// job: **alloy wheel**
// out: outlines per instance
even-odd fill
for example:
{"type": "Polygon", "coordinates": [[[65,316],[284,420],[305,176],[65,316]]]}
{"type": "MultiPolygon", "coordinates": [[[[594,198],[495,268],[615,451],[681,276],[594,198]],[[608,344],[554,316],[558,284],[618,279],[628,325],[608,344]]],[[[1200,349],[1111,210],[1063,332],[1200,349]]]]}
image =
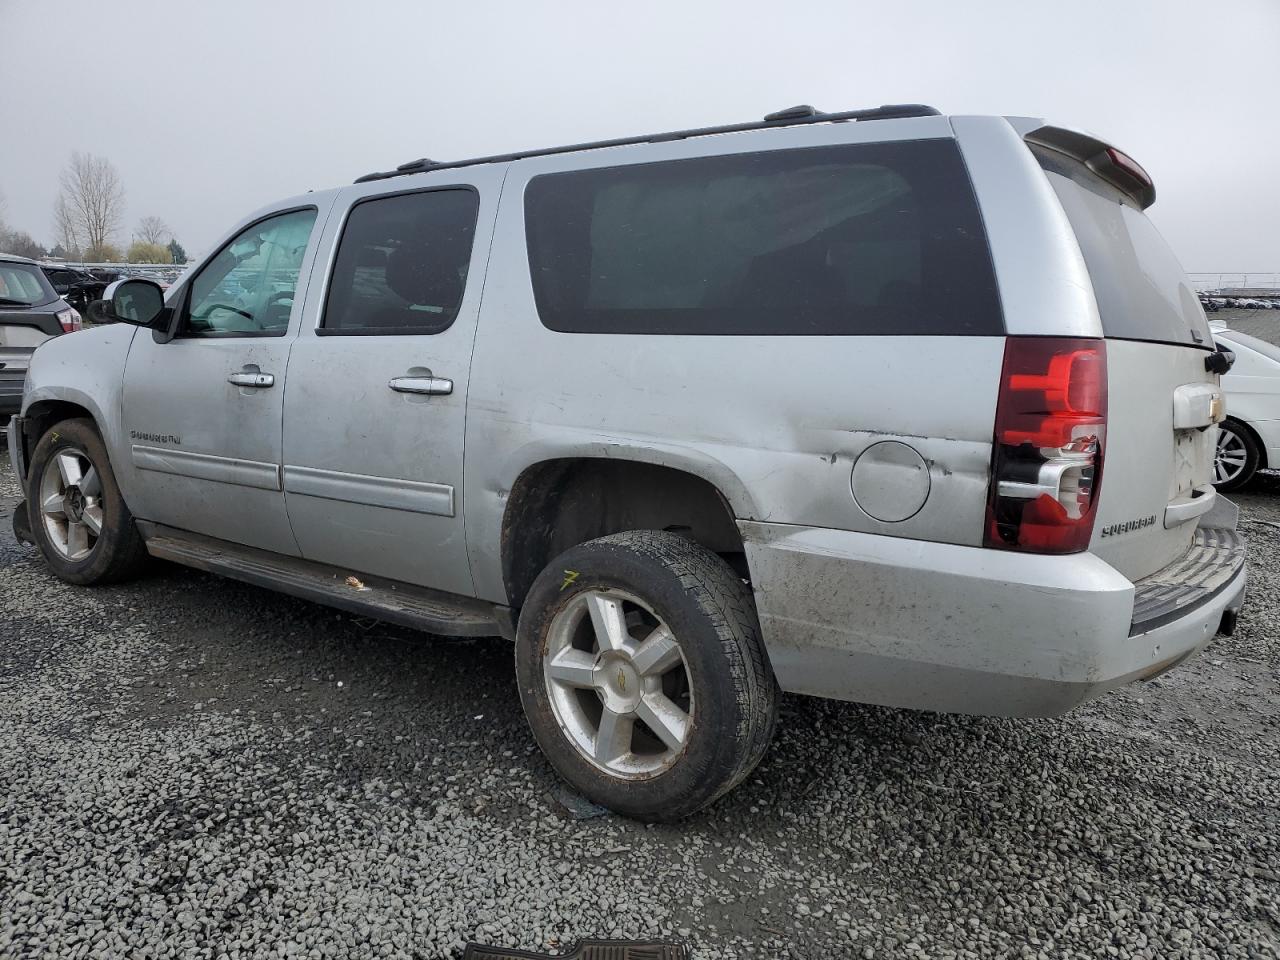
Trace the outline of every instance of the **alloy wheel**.
{"type": "Polygon", "coordinates": [[[40,482],[39,513],[49,542],[63,558],[73,561],[82,560],[89,556],[101,535],[104,517],[101,499],[101,482],[96,469],[83,450],[73,447],[64,447],[56,452],[46,465],[40,482]]]}
{"type": "Polygon", "coordinates": [[[1233,430],[1220,426],[1214,460],[1214,482],[1219,484],[1235,480],[1246,468],[1248,453],[1243,438],[1233,430]]]}
{"type": "Polygon", "coordinates": [[[694,702],[688,665],[674,633],[647,605],[628,593],[611,589],[589,589],[576,595],[555,615],[549,627],[543,667],[549,699],[559,725],[569,741],[593,765],[616,778],[639,779],[655,776],[669,769],[682,756],[694,723],[694,702]]]}

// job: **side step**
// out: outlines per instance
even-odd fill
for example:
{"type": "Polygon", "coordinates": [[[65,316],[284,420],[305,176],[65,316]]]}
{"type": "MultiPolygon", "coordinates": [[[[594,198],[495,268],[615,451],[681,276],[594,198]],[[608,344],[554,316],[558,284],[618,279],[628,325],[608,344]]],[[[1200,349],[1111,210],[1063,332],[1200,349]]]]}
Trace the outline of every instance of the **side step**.
{"type": "Polygon", "coordinates": [[[357,574],[352,571],[260,550],[158,525],[138,521],[148,551],[152,556],[362,615],[435,634],[460,637],[493,636],[514,637],[513,618],[506,607],[401,582],[357,574]]]}

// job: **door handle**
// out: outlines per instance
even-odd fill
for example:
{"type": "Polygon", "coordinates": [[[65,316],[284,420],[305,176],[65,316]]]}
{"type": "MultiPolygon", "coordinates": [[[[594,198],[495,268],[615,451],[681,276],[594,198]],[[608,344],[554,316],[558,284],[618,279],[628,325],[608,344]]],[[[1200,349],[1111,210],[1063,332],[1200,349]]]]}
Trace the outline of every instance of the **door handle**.
{"type": "Polygon", "coordinates": [[[453,380],[426,375],[424,376],[402,376],[391,379],[388,384],[389,388],[397,392],[422,395],[447,395],[453,393],[453,380]]]}
{"type": "Polygon", "coordinates": [[[268,388],[274,386],[274,375],[258,372],[239,372],[230,374],[227,379],[229,383],[240,387],[261,388],[268,388]]]}

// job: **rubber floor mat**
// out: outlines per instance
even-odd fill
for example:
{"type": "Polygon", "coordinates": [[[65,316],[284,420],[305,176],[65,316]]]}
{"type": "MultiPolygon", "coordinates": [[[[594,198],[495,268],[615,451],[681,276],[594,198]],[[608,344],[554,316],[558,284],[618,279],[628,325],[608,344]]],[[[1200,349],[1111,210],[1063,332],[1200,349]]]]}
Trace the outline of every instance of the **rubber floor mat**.
{"type": "Polygon", "coordinates": [[[671,942],[653,941],[582,940],[567,952],[554,954],[530,952],[470,943],[466,948],[463,960],[689,960],[689,954],[683,945],[671,942]]]}

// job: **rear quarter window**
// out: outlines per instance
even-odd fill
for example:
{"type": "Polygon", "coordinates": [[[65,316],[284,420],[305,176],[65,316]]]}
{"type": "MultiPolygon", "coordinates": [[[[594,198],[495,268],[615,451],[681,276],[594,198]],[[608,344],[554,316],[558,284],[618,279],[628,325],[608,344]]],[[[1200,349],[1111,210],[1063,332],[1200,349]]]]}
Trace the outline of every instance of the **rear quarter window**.
{"type": "Polygon", "coordinates": [[[1130,199],[1077,163],[1043,151],[1034,151],[1077,236],[1094,289],[1105,336],[1113,338],[1196,345],[1212,350],[1212,341],[1204,311],[1177,258],[1145,213],[1130,199]]]}
{"type": "Polygon", "coordinates": [[[988,246],[967,172],[953,140],[927,140],[771,151],[546,174],[532,179],[525,192],[526,235],[536,304],[542,323],[552,330],[575,333],[743,335],[1000,335],[1004,328],[988,246]]]}

